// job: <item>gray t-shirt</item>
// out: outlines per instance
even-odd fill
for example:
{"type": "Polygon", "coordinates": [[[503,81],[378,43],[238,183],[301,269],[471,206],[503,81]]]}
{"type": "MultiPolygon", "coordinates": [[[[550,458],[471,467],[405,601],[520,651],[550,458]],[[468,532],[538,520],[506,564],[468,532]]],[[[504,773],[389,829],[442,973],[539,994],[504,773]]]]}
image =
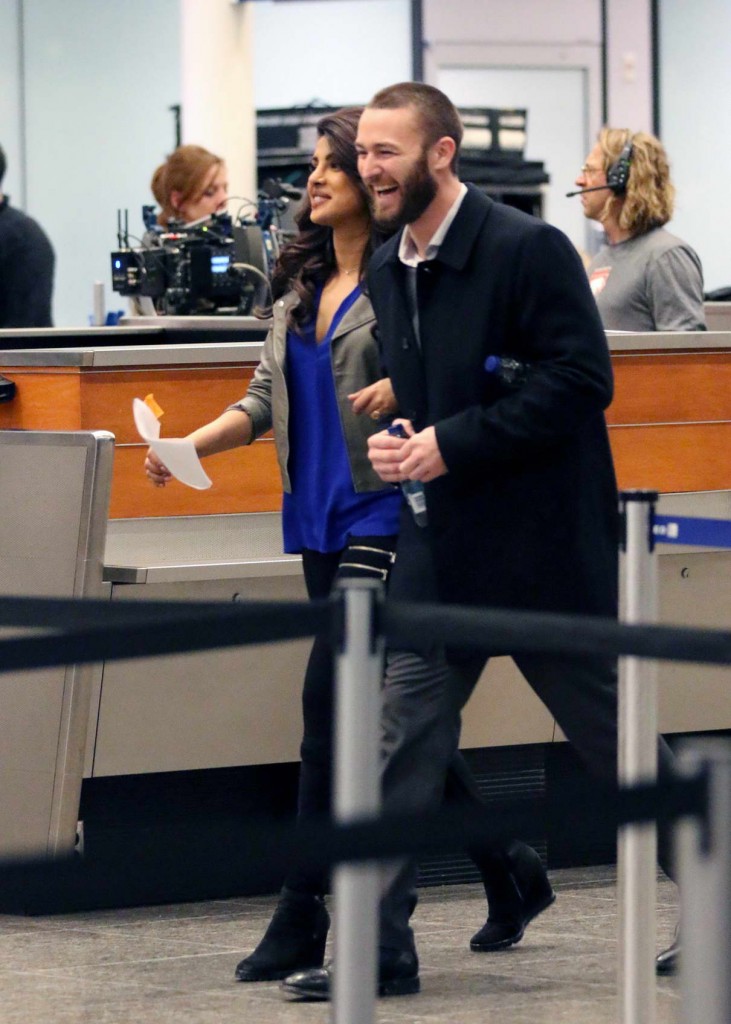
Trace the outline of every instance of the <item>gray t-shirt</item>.
{"type": "Polygon", "coordinates": [[[590,283],[605,329],[631,331],[688,331],[705,329],[702,268],[699,258],[692,248],[662,227],[617,244],[603,246],[592,260],[588,268],[590,283]]]}

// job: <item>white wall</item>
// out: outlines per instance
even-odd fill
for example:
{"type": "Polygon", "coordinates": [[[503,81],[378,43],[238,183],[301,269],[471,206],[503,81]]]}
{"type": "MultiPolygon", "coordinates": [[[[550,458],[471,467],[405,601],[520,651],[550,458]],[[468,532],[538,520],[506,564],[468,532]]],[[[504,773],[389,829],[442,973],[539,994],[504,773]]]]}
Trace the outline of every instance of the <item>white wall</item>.
{"type": "Polygon", "coordinates": [[[8,168],[2,187],[3,191],[12,197],[15,205],[22,207],[25,199],[23,173],[21,139],[21,122],[18,38],[19,25],[17,0],[4,0],[0,5],[0,143],[6,155],[8,168]]]}
{"type": "Polygon", "coordinates": [[[182,142],[201,145],[226,159],[230,196],[253,197],[256,192],[256,140],[253,89],[253,3],[233,4],[228,0],[180,0],[181,58],[182,142]]]}
{"type": "Polygon", "coordinates": [[[586,93],[584,72],[580,69],[563,67],[549,68],[445,67],[440,68],[436,84],[446,92],[457,106],[466,108],[483,106],[526,109],[527,113],[527,136],[524,158],[542,162],[551,181],[542,187],[543,205],[542,216],[563,231],[578,248],[586,248],[586,222],[578,199],[566,197],[586,154],[587,128],[585,117],[586,93]]]}
{"type": "Polygon", "coordinates": [[[685,0],[660,0],[660,96],[661,136],[670,156],[673,179],[677,188],[676,214],[670,227],[697,250],[703,265],[706,290],[731,286],[731,209],[729,203],[729,180],[731,176],[731,120],[729,114],[731,99],[731,3],[727,0],[701,0],[692,4],[685,0]]]}
{"type": "Polygon", "coordinates": [[[314,100],[329,106],[352,105],[366,102],[380,87],[412,78],[411,24],[411,0],[291,0],[285,4],[270,1],[253,3],[255,37],[254,74],[255,105],[258,109],[306,105],[314,100]]]}
{"type": "Polygon", "coordinates": [[[566,198],[601,121],[601,10],[599,0],[452,0],[424,0],[426,49],[425,64],[427,80],[443,88],[459,106],[524,107],[528,110],[526,158],[543,162],[551,181],[544,191],[544,217],[562,229],[579,249],[592,250],[596,243],[577,200],[566,198]]]}
{"type": "MultiPolygon", "coordinates": [[[[148,187],[153,170],[174,147],[173,118],[167,107],[182,100],[180,2],[174,0],[4,0],[0,4],[0,140],[8,155],[7,191],[44,226],[58,254],[53,318],[58,326],[86,324],[90,312],[93,280],[104,281],[108,309],[123,308],[127,302],[109,289],[109,254],[116,246],[116,208],[129,208],[131,232],[142,234],[141,205],[153,201],[148,187]],[[21,129],[27,141],[27,174],[22,178],[21,129]],[[26,91],[26,115],[23,123],[19,100],[21,83],[26,91]],[[18,11],[22,12],[24,27],[22,47],[18,41],[18,11]]],[[[247,15],[256,12],[256,106],[288,106],[318,97],[335,104],[365,101],[383,84],[411,77],[410,0],[323,0],[303,2],[251,4],[247,15]]],[[[242,88],[239,102],[251,108],[251,94],[242,88]]],[[[186,130],[186,141],[196,141],[186,130]]]]}
{"type": "Polygon", "coordinates": [[[129,207],[131,230],[141,234],[140,204],[153,201],[148,185],[154,168],[174,146],[173,119],[167,107],[179,101],[179,55],[178,0],[63,0],[23,0],[24,28],[27,158],[27,209],[46,229],[58,254],[53,316],[58,326],[86,324],[92,308],[92,285],[95,279],[105,282],[108,308],[122,308],[127,302],[110,291],[109,253],[116,245],[116,207],[129,207]]]}
{"type": "Polygon", "coordinates": [[[425,36],[428,44],[461,42],[498,44],[505,46],[528,43],[539,44],[563,44],[570,45],[600,42],[601,12],[599,0],[424,0],[424,14],[425,36]]]}
{"type": "Polygon", "coordinates": [[[607,0],[607,123],[615,127],[626,127],[632,130],[652,132],[652,53],[650,0],[607,0]]]}

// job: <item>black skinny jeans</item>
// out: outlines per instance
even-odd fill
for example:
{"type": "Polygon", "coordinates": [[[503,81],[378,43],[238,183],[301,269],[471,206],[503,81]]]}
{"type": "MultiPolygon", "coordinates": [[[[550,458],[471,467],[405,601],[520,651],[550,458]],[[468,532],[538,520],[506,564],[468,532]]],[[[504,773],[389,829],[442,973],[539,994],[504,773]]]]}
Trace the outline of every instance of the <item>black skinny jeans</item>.
{"type": "MultiPolygon", "coordinates": [[[[333,652],[328,635],[315,636],[305,674],[302,699],[304,730],[302,743],[298,795],[298,818],[325,817],[331,810],[332,736],[334,712],[334,681],[333,652]]],[[[324,599],[329,596],[336,581],[356,577],[368,577],[387,582],[396,546],[396,535],[351,537],[346,548],[339,552],[324,553],[306,549],[302,551],[303,570],[310,599],[324,599]]],[[[328,872],[293,869],[287,874],[285,887],[301,892],[321,894],[328,890],[328,872]]]]}

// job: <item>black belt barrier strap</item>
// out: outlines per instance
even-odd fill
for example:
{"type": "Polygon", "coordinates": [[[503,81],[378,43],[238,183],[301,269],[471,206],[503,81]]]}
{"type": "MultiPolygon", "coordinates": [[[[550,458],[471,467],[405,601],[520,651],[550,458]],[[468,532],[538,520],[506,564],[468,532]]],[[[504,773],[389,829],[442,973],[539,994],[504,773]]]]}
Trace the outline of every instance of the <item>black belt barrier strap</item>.
{"type": "MultiPolygon", "coordinates": [[[[262,643],[308,636],[327,628],[333,610],[328,601],[306,602],[115,602],[87,599],[53,599],[0,597],[0,625],[43,629],[40,634],[0,640],[0,672],[45,667],[56,664],[83,663],[262,643]]],[[[581,656],[587,654],[622,655],[710,664],[731,664],[731,631],[669,626],[624,624],[598,617],[510,611],[431,604],[385,602],[382,625],[387,641],[396,647],[422,642],[425,635],[446,645],[491,653],[539,652],[581,656]]]]}
{"type": "Polygon", "coordinates": [[[623,624],[609,618],[476,608],[436,604],[385,602],[383,627],[387,642],[393,645],[423,644],[424,636],[455,648],[483,651],[494,655],[534,652],[574,655],[621,655],[712,664],[731,664],[731,631],[658,625],[623,624]]]}
{"type": "Polygon", "coordinates": [[[169,602],[114,602],[85,599],[63,601],[59,599],[1,598],[0,603],[0,624],[21,625],[26,628],[40,626],[45,630],[38,635],[0,640],[0,673],[15,670],[47,667],[52,665],[135,658],[286,640],[310,636],[329,627],[330,610],[328,602],[252,602],[248,604],[169,602]],[[62,629],[69,620],[73,628],[62,629]]]}

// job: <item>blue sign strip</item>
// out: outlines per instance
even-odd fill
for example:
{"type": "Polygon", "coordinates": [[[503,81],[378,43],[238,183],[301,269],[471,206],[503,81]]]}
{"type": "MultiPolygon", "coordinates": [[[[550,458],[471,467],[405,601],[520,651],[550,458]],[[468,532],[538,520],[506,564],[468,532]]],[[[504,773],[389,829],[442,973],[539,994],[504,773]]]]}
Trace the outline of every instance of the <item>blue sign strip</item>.
{"type": "Polygon", "coordinates": [[[655,515],[653,523],[653,535],[657,543],[693,545],[723,548],[731,548],[731,521],[725,520],[655,515]]]}

